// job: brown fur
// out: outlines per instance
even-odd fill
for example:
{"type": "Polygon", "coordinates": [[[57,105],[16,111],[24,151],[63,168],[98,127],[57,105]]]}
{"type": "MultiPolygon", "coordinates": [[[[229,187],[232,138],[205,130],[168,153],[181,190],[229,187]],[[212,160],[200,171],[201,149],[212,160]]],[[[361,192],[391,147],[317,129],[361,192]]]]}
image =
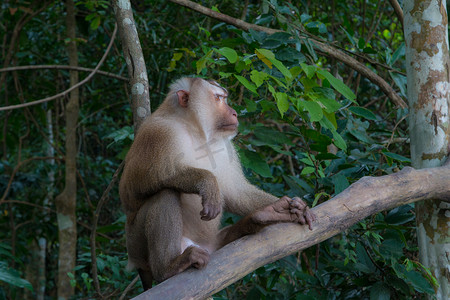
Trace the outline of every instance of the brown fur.
{"type": "Polygon", "coordinates": [[[126,231],[127,243],[130,264],[137,268],[145,289],[150,288],[153,280],[162,281],[190,267],[203,268],[208,262],[210,253],[230,242],[244,235],[254,233],[269,224],[277,222],[296,222],[311,225],[315,218],[310,212],[304,202],[298,198],[283,197],[279,200],[273,196],[248,183],[244,176],[236,153],[230,140],[235,135],[238,122],[236,112],[225,102],[228,92],[214,81],[208,81],[198,78],[182,78],[173,84],[166,98],[159,108],[142,125],[126,158],[125,168],[119,186],[121,200],[127,217],[126,231]],[[235,225],[218,230],[223,209],[245,217],[235,225]]]}

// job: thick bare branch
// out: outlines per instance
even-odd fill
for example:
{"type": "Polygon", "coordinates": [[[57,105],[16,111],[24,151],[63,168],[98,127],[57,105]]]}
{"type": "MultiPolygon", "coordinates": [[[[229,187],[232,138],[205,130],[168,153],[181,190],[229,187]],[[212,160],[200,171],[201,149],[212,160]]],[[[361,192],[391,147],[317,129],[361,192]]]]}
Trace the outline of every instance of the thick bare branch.
{"type": "Polygon", "coordinates": [[[400,22],[403,27],[403,13],[402,9],[397,0],[389,0],[400,22]]]}
{"type": "Polygon", "coordinates": [[[450,165],[446,163],[443,167],[417,170],[407,167],[397,173],[379,177],[364,177],[341,193],[332,199],[312,209],[318,218],[311,232],[306,226],[286,223],[269,226],[258,234],[244,237],[228,245],[212,254],[210,262],[204,270],[191,269],[171,278],[142,294],[134,299],[200,299],[210,296],[243,277],[259,267],[323,241],[343,231],[362,219],[373,214],[405,204],[432,198],[450,200],[450,165]]]}
{"type": "MultiPolygon", "coordinates": [[[[338,60],[360,73],[367,78],[373,83],[380,87],[380,88],[386,95],[390,99],[398,106],[403,108],[408,107],[406,103],[383,78],[375,73],[366,66],[347,54],[329,45],[317,40],[313,40],[314,43],[318,51],[323,54],[338,60]]],[[[199,12],[205,15],[219,20],[235,26],[239,28],[247,31],[251,29],[264,32],[271,34],[282,31],[248,23],[242,20],[220,13],[214,11],[194,2],[187,0],[169,0],[172,2],[199,12]]]]}
{"type": "Polygon", "coordinates": [[[151,114],[148,77],[144,58],[138,34],[134,20],[131,4],[129,0],[115,0],[114,3],[115,14],[119,30],[119,35],[122,43],[122,47],[130,79],[131,95],[131,106],[133,113],[133,121],[136,132],[146,117],[151,114]]]}

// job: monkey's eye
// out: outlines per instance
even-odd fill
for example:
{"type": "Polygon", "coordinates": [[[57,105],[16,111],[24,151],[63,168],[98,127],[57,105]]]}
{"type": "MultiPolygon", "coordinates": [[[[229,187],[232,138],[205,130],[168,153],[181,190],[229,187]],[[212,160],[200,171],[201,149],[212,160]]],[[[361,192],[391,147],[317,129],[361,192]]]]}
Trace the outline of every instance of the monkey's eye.
{"type": "Polygon", "coordinates": [[[224,95],[220,95],[216,94],[215,96],[215,100],[218,101],[222,101],[226,102],[226,97],[224,95]]]}

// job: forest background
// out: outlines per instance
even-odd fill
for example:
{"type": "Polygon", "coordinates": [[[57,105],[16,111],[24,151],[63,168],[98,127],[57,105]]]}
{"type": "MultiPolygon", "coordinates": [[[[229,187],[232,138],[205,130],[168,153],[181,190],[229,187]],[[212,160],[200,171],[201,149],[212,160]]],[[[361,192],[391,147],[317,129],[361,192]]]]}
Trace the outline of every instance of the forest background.
{"type": "MultiPolygon", "coordinates": [[[[230,91],[229,103],[237,110],[240,120],[239,135],[234,139],[248,180],[275,195],[299,195],[313,207],[327,201],[364,176],[392,175],[411,163],[407,100],[406,51],[402,10],[397,1],[365,0],[343,1],[197,1],[209,11],[201,13],[180,6],[191,1],[131,1],[138,35],[146,65],[151,110],[155,110],[166,94],[168,85],[179,77],[192,74],[217,80],[230,91]],[[234,18],[226,20],[211,18],[217,11],[234,18]]],[[[2,107],[18,106],[0,110],[0,298],[15,299],[132,297],[143,292],[135,272],[126,270],[127,259],[124,235],[125,218],[118,199],[117,183],[122,161],[134,137],[132,108],[129,103],[135,90],[130,89],[127,65],[115,27],[116,17],[111,1],[11,1],[1,2],[0,35],[1,39],[0,102],[2,107]],[[23,105],[39,99],[45,100],[33,105],[23,105]]],[[[420,262],[416,229],[416,206],[413,202],[366,218],[338,235],[310,248],[261,267],[214,295],[216,299],[410,299],[434,295],[439,288],[439,276],[420,262]]],[[[234,223],[238,218],[227,214],[223,224],[234,223]]]]}

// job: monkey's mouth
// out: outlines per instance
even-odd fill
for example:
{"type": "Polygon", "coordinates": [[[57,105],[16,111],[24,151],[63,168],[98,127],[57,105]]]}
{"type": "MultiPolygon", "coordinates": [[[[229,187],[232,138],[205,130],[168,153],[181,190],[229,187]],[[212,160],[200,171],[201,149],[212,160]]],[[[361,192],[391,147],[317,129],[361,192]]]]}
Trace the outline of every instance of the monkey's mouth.
{"type": "Polygon", "coordinates": [[[231,124],[222,124],[220,127],[221,130],[226,131],[233,131],[237,130],[238,124],[239,123],[233,123],[231,124]]]}

